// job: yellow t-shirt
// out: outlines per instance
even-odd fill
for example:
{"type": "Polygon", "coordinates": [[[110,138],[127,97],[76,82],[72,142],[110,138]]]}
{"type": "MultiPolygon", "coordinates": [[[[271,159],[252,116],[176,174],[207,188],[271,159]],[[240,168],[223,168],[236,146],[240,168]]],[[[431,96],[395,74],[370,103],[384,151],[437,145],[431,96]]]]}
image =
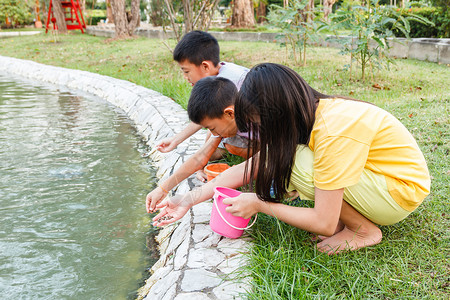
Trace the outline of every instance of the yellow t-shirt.
{"type": "Polygon", "coordinates": [[[316,112],[316,120],[311,135],[309,146],[314,153],[314,183],[316,187],[325,190],[334,190],[354,185],[358,182],[364,168],[385,176],[389,192],[393,198],[400,206],[409,211],[413,211],[430,192],[430,178],[425,159],[414,138],[399,120],[384,110],[368,103],[335,98],[337,99],[321,99],[316,112]]]}

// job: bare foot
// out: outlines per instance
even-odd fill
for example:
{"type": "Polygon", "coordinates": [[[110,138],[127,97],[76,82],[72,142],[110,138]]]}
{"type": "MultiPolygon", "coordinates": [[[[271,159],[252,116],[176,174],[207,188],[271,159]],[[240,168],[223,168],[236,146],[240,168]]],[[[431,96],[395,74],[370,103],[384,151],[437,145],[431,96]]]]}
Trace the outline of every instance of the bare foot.
{"type": "Polygon", "coordinates": [[[329,255],[336,254],[343,251],[353,251],[361,248],[370,246],[375,245],[381,242],[382,236],[381,230],[376,226],[374,225],[369,228],[363,228],[361,226],[358,230],[354,231],[345,226],[344,229],[332,236],[317,244],[318,250],[325,253],[328,253],[329,255]]]}
{"type": "MultiPolygon", "coordinates": [[[[336,229],[333,235],[337,234],[338,233],[343,230],[345,226],[343,222],[340,219],[337,225],[336,229]]],[[[317,240],[323,241],[331,237],[329,236],[319,235],[315,235],[315,237],[311,239],[314,241],[318,241],[317,240]]]]}

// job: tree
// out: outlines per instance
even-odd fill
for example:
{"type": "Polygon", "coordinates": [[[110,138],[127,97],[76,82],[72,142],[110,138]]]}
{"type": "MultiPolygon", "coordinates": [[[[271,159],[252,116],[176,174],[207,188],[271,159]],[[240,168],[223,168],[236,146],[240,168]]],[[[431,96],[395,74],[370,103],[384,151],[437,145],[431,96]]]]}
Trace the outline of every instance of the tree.
{"type": "Polygon", "coordinates": [[[253,4],[253,0],[235,0],[233,6],[232,21],[231,26],[238,28],[249,28],[255,26],[255,21],[253,4]]]}
{"type": "Polygon", "coordinates": [[[198,30],[207,31],[210,25],[213,14],[220,0],[182,0],[182,6],[179,12],[174,6],[174,1],[165,0],[165,6],[169,19],[170,24],[177,40],[179,41],[183,33],[187,33],[194,30],[198,30]],[[183,16],[183,24],[180,24],[177,20],[177,15],[180,11],[183,16]]]}
{"type": "Polygon", "coordinates": [[[149,6],[150,15],[150,19],[151,23],[155,26],[162,26],[167,19],[167,15],[164,10],[164,6],[165,4],[164,0],[151,0],[149,1],[150,7],[149,6]]]}
{"type": "Polygon", "coordinates": [[[307,42],[312,40],[314,41],[318,39],[319,33],[324,27],[323,23],[318,21],[318,18],[315,13],[313,0],[291,0],[285,8],[277,5],[272,5],[272,9],[268,18],[270,24],[281,29],[282,33],[277,38],[281,45],[286,47],[286,52],[288,55],[289,47],[292,49],[292,53],[295,63],[306,67],[306,50],[307,42]]]}
{"type": "Polygon", "coordinates": [[[111,0],[105,0],[106,7],[106,11],[107,23],[114,23],[114,19],[111,6],[111,0]]]}
{"type": "Polygon", "coordinates": [[[256,18],[258,23],[262,23],[266,21],[267,20],[266,15],[267,17],[267,8],[268,0],[257,0],[257,5],[256,18]]]}
{"type": "Polygon", "coordinates": [[[332,12],[332,6],[335,4],[336,0],[323,0],[323,4],[324,18],[326,22],[328,21],[328,17],[331,12],[332,12]]]}
{"type": "Polygon", "coordinates": [[[61,0],[56,0],[52,1],[52,6],[53,15],[55,16],[56,20],[56,24],[58,29],[58,33],[65,34],[67,34],[68,30],[67,29],[67,23],[66,23],[64,10],[61,4],[61,0]]]}
{"type": "Polygon", "coordinates": [[[133,36],[135,30],[139,23],[140,19],[140,10],[139,8],[140,0],[131,0],[131,6],[130,10],[127,10],[125,0],[110,0],[114,20],[115,28],[115,38],[120,38],[118,39],[127,38],[133,36]]]}

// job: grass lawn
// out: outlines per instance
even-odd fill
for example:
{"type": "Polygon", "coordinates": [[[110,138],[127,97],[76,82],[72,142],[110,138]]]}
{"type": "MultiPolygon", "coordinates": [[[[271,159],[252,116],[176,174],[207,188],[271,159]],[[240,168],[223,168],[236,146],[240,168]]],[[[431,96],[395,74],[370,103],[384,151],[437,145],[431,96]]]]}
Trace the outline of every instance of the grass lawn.
{"type": "MultiPolygon", "coordinates": [[[[411,298],[450,299],[450,254],[449,216],[450,172],[449,156],[450,148],[450,70],[448,66],[413,60],[397,60],[390,70],[377,72],[374,78],[363,82],[349,79],[348,72],[343,70],[343,66],[349,62],[349,58],[338,54],[336,49],[310,47],[307,52],[308,64],[305,68],[296,66],[287,56],[285,50],[273,43],[221,42],[221,59],[249,67],[261,62],[275,62],[288,65],[300,73],[311,86],[324,93],[349,96],[374,103],[395,115],[414,135],[427,160],[432,178],[432,191],[421,206],[406,219],[395,225],[381,227],[384,237],[379,245],[330,257],[316,251],[308,233],[279,222],[262,214],[251,232],[254,242],[249,257],[250,263],[248,270],[252,279],[253,290],[247,296],[251,299],[289,299],[320,298],[361,299],[374,298],[378,299],[411,298]]],[[[174,99],[185,107],[191,89],[184,79],[176,64],[172,60],[171,54],[161,41],[141,38],[121,41],[109,41],[104,38],[72,33],[66,36],[59,36],[59,42],[55,43],[51,35],[27,36],[0,39],[0,55],[33,60],[41,63],[89,71],[127,80],[158,91],[174,99]]],[[[300,201],[299,206],[312,204],[300,201]]]]}

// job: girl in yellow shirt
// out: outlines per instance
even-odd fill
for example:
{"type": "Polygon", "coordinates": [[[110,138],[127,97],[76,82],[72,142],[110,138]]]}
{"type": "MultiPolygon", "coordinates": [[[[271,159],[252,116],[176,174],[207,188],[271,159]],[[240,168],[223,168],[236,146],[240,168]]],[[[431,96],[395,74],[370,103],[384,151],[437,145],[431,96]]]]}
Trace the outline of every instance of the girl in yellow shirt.
{"type": "Polygon", "coordinates": [[[318,234],[322,241],[316,245],[320,251],[332,254],[345,250],[354,250],[379,243],[383,236],[377,225],[388,225],[396,223],[405,218],[423,201],[430,189],[430,178],[424,157],[412,135],[397,119],[387,112],[371,104],[355,100],[342,99],[319,93],[309,86],[296,72],[282,65],[266,63],[254,67],[248,74],[235,101],[235,119],[239,130],[254,133],[250,138],[249,150],[260,149],[258,154],[242,164],[229,169],[215,180],[183,196],[169,199],[160,204],[161,212],[155,219],[155,225],[165,225],[181,218],[190,207],[212,197],[214,186],[238,187],[250,182],[255,182],[255,193],[244,193],[237,197],[223,200],[229,213],[246,218],[260,212],[270,215],[299,228],[318,234]],[[314,200],[314,208],[292,207],[279,202],[292,192],[297,192],[302,199],[314,200]],[[170,215],[170,220],[158,221],[163,215],[170,215]]]}

